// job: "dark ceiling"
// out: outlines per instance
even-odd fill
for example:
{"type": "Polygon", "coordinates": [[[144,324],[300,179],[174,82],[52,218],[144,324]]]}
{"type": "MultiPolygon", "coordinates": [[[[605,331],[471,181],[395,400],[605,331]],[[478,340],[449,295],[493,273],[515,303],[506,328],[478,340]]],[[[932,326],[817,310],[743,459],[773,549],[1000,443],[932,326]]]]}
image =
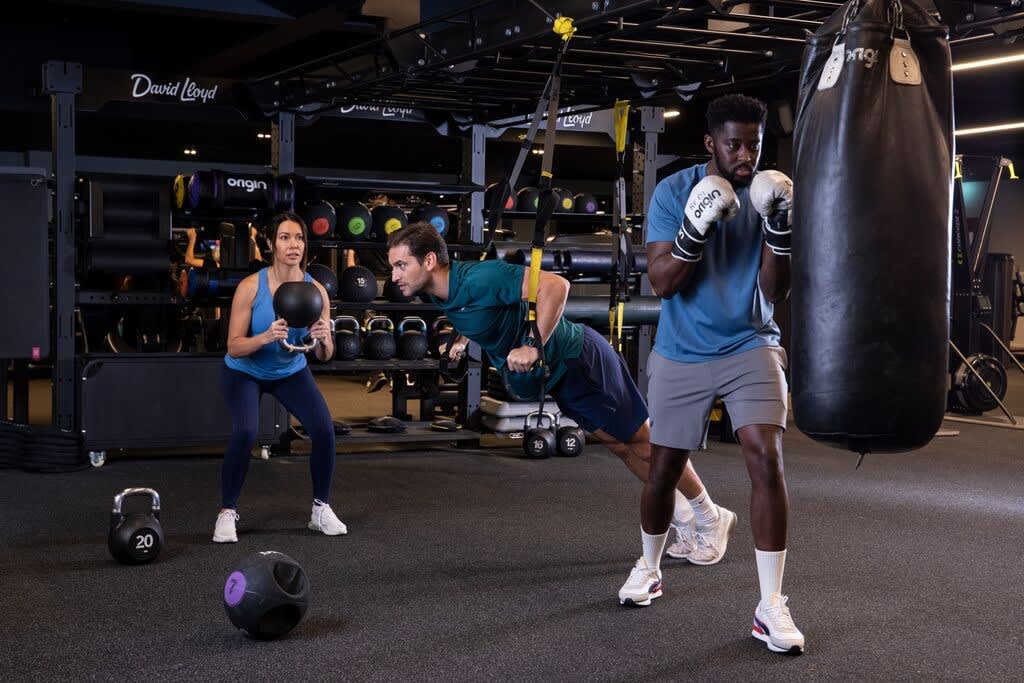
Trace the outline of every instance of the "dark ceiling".
{"type": "MultiPolygon", "coordinates": [[[[185,146],[201,150],[201,160],[213,163],[268,163],[270,143],[256,136],[271,127],[259,110],[274,100],[284,106],[313,108],[345,102],[378,103],[433,109],[434,120],[451,115],[489,120],[533,109],[558,41],[549,33],[541,7],[552,13],[571,10],[582,19],[566,58],[563,98],[568,103],[610,104],[616,97],[680,110],[680,117],[667,121],[659,151],[698,159],[702,153],[699,130],[707,100],[723,92],[742,91],[774,103],[795,103],[804,32],[827,18],[840,3],[811,0],[741,3],[712,0],[612,2],[601,16],[577,0],[429,1],[392,0],[306,1],[181,0],[37,2],[9,6],[0,34],[9,65],[0,77],[0,152],[49,148],[49,102],[38,94],[41,65],[49,59],[82,62],[88,91],[90,71],[100,68],[229,79],[246,84],[255,101],[243,98],[238,108],[205,113],[116,103],[79,115],[79,154],[180,160],[185,146]],[[719,22],[739,16],[754,18],[745,29],[719,22]],[[675,87],[700,82],[700,87],[681,100],[675,87]],[[418,30],[402,30],[419,20],[418,30]]],[[[432,125],[308,117],[297,126],[297,166],[452,173],[460,167],[461,141],[437,134],[432,125]]],[[[975,4],[945,1],[936,5],[952,31],[954,63],[983,56],[1024,51],[1024,13],[1005,0],[975,4]]],[[[958,128],[1024,120],[1024,62],[1003,67],[954,74],[956,117],[958,128]]],[[[590,146],[559,146],[555,175],[604,179],[612,169],[610,152],[590,146]]],[[[1024,130],[957,138],[958,152],[970,155],[1003,155],[1024,161],[1024,130]]],[[[499,174],[516,152],[516,142],[489,143],[489,175],[499,174]]],[[[537,170],[528,165],[524,178],[537,170]]]]}

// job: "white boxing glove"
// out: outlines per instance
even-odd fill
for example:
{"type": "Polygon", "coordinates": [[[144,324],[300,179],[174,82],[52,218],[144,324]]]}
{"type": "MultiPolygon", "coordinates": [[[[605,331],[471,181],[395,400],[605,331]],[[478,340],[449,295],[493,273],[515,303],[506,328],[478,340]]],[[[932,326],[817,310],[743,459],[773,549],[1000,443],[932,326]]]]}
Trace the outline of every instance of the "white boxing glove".
{"type": "Polygon", "coordinates": [[[756,174],[750,186],[750,200],[759,214],[766,218],[770,218],[780,211],[788,210],[792,207],[793,193],[793,182],[789,177],[780,171],[772,170],[765,170],[756,174]]]}
{"type": "Polygon", "coordinates": [[[716,221],[734,217],[740,209],[740,202],[730,182],[719,176],[709,175],[697,183],[690,194],[685,207],[685,218],[678,232],[671,252],[673,257],[684,261],[695,262],[701,260],[704,246],[709,231],[716,221]]]}
{"type": "Polygon", "coordinates": [[[793,198],[793,184],[791,179],[783,173],[773,170],[766,170],[756,174],[750,186],[750,198],[754,207],[763,218],[762,227],[765,241],[773,253],[780,256],[788,256],[791,252],[791,219],[790,214],[793,198]]]}

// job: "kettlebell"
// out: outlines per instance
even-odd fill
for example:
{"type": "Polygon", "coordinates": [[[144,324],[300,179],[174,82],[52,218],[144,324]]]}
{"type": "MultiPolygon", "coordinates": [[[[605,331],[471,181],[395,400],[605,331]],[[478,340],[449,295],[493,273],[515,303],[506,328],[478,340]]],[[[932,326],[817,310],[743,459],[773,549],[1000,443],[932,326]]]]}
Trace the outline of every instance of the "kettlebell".
{"type": "Polygon", "coordinates": [[[114,558],[122,563],[131,565],[148,563],[156,559],[164,543],[164,534],[159,520],[160,508],[159,494],[151,488],[128,488],[114,496],[108,539],[108,548],[114,558]],[[124,498],[135,495],[148,495],[151,499],[150,511],[146,513],[125,514],[122,509],[124,498]]]}
{"type": "Polygon", "coordinates": [[[339,316],[334,319],[335,331],[335,338],[336,358],[340,360],[353,360],[359,356],[361,348],[361,330],[357,319],[352,316],[339,316]]]}
{"type": "Polygon", "coordinates": [[[433,356],[439,358],[441,357],[440,348],[443,345],[449,345],[455,336],[455,331],[454,326],[446,316],[440,316],[434,320],[431,329],[430,351],[433,356]]]}
{"type": "Polygon", "coordinates": [[[557,454],[564,457],[575,457],[580,455],[583,451],[586,444],[586,439],[585,434],[582,429],[574,426],[557,427],[556,437],[557,445],[557,454]]]}
{"type": "Polygon", "coordinates": [[[527,457],[533,459],[547,458],[556,452],[556,435],[555,430],[557,423],[556,418],[552,413],[546,412],[534,411],[526,415],[524,422],[523,449],[527,457]],[[530,428],[529,423],[532,416],[537,416],[536,426],[530,428]],[[547,418],[549,422],[547,427],[542,426],[541,418],[547,418]]]}
{"type": "Polygon", "coordinates": [[[421,317],[406,317],[399,324],[397,330],[399,336],[398,341],[398,354],[401,359],[408,360],[421,360],[426,356],[428,348],[427,331],[427,324],[421,317]]]}
{"type": "Polygon", "coordinates": [[[394,334],[394,323],[385,316],[375,316],[366,323],[364,341],[364,353],[367,358],[375,360],[387,360],[392,358],[396,351],[396,344],[394,334]]]}

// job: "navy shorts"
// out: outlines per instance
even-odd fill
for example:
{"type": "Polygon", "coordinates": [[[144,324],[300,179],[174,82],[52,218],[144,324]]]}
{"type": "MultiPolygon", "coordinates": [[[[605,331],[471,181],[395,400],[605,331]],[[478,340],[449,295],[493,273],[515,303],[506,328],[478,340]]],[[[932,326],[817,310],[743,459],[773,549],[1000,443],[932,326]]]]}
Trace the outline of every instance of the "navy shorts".
{"type": "Polygon", "coordinates": [[[649,417],[647,407],[624,361],[605,339],[588,326],[583,326],[584,332],[582,351],[578,358],[565,361],[566,373],[550,393],[563,413],[578,423],[580,427],[591,433],[600,428],[621,442],[628,442],[649,417]]]}

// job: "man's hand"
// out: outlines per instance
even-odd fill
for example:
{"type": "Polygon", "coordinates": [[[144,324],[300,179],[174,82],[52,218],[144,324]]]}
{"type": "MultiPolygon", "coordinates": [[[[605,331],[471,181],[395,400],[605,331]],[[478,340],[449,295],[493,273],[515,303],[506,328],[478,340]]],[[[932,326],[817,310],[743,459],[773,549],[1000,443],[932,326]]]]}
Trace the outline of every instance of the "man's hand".
{"type": "Polygon", "coordinates": [[[465,355],[468,342],[465,338],[456,338],[451,344],[441,344],[439,347],[439,352],[443,354],[447,353],[449,359],[453,361],[458,361],[465,355]]]}
{"type": "Polygon", "coordinates": [[[716,221],[731,218],[739,212],[740,204],[730,182],[719,176],[709,175],[702,179],[691,191],[685,207],[685,217],[675,239],[671,253],[674,258],[690,262],[700,262],[709,231],[716,221]]]}
{"type": "Polygon", "coordinates": [[[791,224],[790,213],[793,197],[793,184],[791,179],[783,173],[773,170],[766,170],[758,173],[751,182],[750,193],[751,202],[763,219],[762,226],[765,240],[772,252],[781,256],[788,256],[791,252],[791,224]]]}
{"type": "Polygon", "coordinates": [[[539,350],[532,346],[521,346],[511,350],[506,359],[506,364],[509,370],[513,372],[529,372],[539,359],[539,350]]]}

